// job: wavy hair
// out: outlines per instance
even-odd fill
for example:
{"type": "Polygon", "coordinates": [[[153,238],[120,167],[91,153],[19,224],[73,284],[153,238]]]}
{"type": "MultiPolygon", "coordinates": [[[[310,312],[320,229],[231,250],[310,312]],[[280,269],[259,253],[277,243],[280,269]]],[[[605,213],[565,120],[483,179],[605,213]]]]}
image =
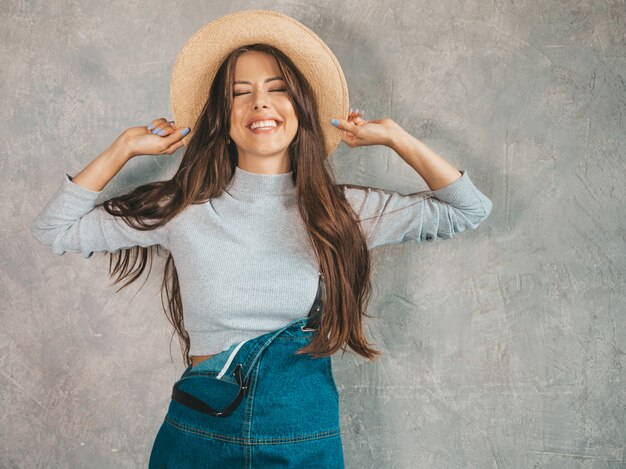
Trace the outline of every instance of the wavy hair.
{"type": "MultiPolygon", "coordinates": [[[[308,345],[298,350],[298,354],[308,353],[314,357],[329,356],[341,348],[345,354],[347,346],[364,357],[372,359],[383,353],[370,347],[363,331],[363,316],[370,317],[365,310],[371,298],[370,256],[358,218],[346,199],[341,185],[337,185],[325,151],[324,137],[320,124],[315,96],[309,83],[289,58],[277,48],[264,44],[252,44],[232,51],[220,66],[211,85],[206,102],[194,126],[194,131],[175,175],[169,180],[147,183],[136,188],[127,194],[114,197],[102,203],[108,213],[122,218],[131,227],[146,231],[164,225],[191,204],[202,204],[221,195],[233,176],[238,162],[237,150],[234,142],[226,143],[230,125],[230,114],[235,65],[239,56],[250,51],[264,52],[274,57],[287,83],[288,94],[293,104],[299,123],[299,128],[288,149],[296,191],[298,208],[317,256],[326,287],[325,300],[319,326],[308,345]]],[[[178,335],[185,363],[191,364],[189,336],[185,328],[179,281],[173,257],[170,252],[166,260],[161,291],[161,300],[166,316],[178,335]],[[165,293],[167,304],[162,301],[165,293]]],[[[149,275],[155,250],[159,253],[162,245],[145,247],[137,246],[109,253],[109,275],[116,278],[114,285],[126,279],[120,290],[136,280],[150,263],[149,275]]]]}

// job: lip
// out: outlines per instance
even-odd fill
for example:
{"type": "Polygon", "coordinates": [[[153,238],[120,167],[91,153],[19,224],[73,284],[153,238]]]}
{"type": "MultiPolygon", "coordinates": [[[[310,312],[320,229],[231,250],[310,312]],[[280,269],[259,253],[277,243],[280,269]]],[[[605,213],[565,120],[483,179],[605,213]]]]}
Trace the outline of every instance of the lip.
{"type": "Polygon", "coordinates": [[[276,127],[272,127],[264,129],[250,129],[248,126],[248,130],[254,134],[259,135],[276,133],[281,126],[280,122],[276,127]]]}
{"type": "Polygon", "coordinates": [[[282,124],[281,120],[273,116],[259,116],[253,118],[246,123],[246,127],[249,127],[253,123],[258,121],[269,120],[274,120],[278,123],[277,127],[278,127],[282,124]]]}

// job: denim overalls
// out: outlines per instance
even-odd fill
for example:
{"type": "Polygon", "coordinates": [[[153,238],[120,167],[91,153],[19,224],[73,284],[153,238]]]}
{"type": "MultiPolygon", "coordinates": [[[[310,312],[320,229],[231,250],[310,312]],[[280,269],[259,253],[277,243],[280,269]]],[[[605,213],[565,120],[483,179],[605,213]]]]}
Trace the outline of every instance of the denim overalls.
{"type": "Polygon", "coordinates": [[[295,351],[308,344],[318,325],[324,289],[322,274],[320,273],[317,295],[308,316],[295,320],[279,329],[238,343],[193,367],[189,365],[175,384],[167,413],[153,444],[148,469],[200,468],[241,469],[256,468],[306,468],[343,469],[344,463],[339,421],[339,398],[332,371],[331,357],[313,358],[307,354],[295,355],[295,351]]]}

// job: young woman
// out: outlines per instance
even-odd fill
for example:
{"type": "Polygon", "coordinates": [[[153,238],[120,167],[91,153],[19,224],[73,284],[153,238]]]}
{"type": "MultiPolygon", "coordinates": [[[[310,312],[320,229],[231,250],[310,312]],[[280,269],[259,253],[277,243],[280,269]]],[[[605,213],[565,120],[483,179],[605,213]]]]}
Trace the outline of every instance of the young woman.
{"type": "Polygon", "coordinates": [[[339,424],[339,399],[331,368],[331,354],[346,347],[371,360],[382,353],[370,347],[363,333],[363,320],[371,292],[369,251],[380,245],[449,238],[467,229],[475,229],[490,213],[492,202],[474,186],[465,170],[460,171],[388,118],[367,121],[359,110],[347,110],[347,87],[337,60],[320,38],[298,22],[277,12],[252,10],[230,14],[202,28],[185,44],[174,71],[171,94],[175,120],[155,119],[150,125],[126,129],[105,152],[74,177],[65,174],[60,188],[30,227],[33,235],[59,255],[70,250],[90,257],[95,252],[105,252],[117,260],[111,274],[132,282],[141,274],[155,248],[169,251],[164,274],[164,288],[168,298],[166,314],[178,333],[187,367],[172,389],[172,399],[152,449],[149,467],[308,467],[341,468],[344,464],[339,424]],[[351,148],[367,145],[387,145],[420,174],[432,190],[404,195],[393,191],[336,183],[327,158],[342,140],[351,148]],[[185,144],[186,148],[178,172],[169,180],[150,183],[96,206],[96,199],[115,174],[135,155],[171,154],[185,144]]]}

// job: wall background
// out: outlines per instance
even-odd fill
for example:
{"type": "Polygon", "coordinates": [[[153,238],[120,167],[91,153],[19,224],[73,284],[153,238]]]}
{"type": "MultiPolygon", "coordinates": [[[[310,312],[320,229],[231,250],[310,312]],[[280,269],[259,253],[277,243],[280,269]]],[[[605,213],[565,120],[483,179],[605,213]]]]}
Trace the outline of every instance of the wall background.
{"type": "MultiPolygon", "coordinates": [[[[176,338],[170,343],[171,330],[158,299],[163,264],[157,262],[141,291],[142,280],[116,294],[107,273],[106,256],[54,255],[30,236],[26,227],[60,185],[64,172],[79,172],[126,128],[170,115],[168,99],[170,73],[179,49],[195,30],[226,13],[245,8],[270,8],[289,14],[313,29],[328,43],[342,64],[349,85],[352,106],[365,109],[369,118],[389,116],[470,176],[495,205],[489,218],[476,230],[446,241],[383,247],[373,251],[375,292],[369,309],[368,336],[385,354],[379,363],[367,363],[355,354],[332,357],[342,405],[342,435],[348,468],[625,468],[626,414],[625,239],[626,7],[623,1],[557,1],[321,2],[300,1],[166,2],[3,1],[1,10],[0,201],[5,217],[1,229],[0,426],[0,467],[145,468],[154,437],[166,412],[171,386],[184,369],[176,338]]],[[[342,181],[408,192],[428,189],[421,177],[385,146],[351,149],[342,143],[332,160],[342,181]]],[[[107,198],[149,181],[170,177],[183,152],[171,156],[134,158],[104,190],[107,198]]]]}

